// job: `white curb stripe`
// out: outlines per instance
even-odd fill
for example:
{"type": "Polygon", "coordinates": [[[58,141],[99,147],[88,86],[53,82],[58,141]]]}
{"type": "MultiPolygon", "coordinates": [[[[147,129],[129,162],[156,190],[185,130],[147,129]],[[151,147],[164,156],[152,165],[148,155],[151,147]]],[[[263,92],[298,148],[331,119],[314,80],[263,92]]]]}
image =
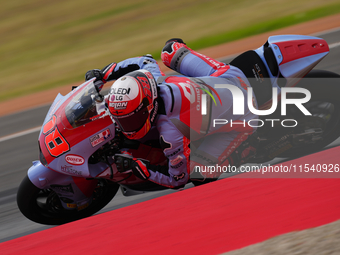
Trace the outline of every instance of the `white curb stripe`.
{"type": "Polygon", "coordinates": [[[40,131],[41,130],[41,126],[33,128],[23,131],[13,134],[2,137],[0,137],[0,142],[2,142],[12,139],[23,136],[29,134],[40,131]]]}

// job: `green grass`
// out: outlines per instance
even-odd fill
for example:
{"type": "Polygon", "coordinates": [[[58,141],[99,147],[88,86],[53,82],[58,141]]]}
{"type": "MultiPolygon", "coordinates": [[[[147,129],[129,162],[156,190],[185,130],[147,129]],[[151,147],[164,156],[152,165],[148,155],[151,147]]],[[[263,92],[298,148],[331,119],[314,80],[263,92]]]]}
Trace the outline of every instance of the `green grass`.
{"type": "Polygon", "coordinates": [[[298,1],[288,0],[260,0],[256,1],[244,0],[176,0],[170,1],[148,0],[130,0],[126,1],[104,0],[93,1],[89,0],[57,1],[29,0],[31,1],[15,0],[8,1],[0,0],[1,4],[0,15],[1,19],[0,26],[0,74],[2,78],[0,85],[0,101],[7,100],[18,96],[68,84],[82,81],[86,71],[93,68],[100,68],[113,61],[117,62],[129,57],[152,53],[156,58],[160,58],[160,51],[167,39],[174,37],[183,38],[191,48],[198,50],[202,48],[234,40],[340,12],[340,0],[321,1],[317,0],[302,0],[298,1]]]}
{"type": "MultiPolygon", "coordinates": [[[[247,27],[218,34],[210,36],[206,36],[201,38],[197,40],[188,42],[191,48],[196,50],[217,45],[224,43],[229,42],[248,37],[254,35],[275,30],[296,24],[309,21],[315,19],[340,12],[340,4],[336,4],[334,5],[326,6],[319,8],[310,10],[300,13],[286,16],[264,22],[255,23],[247,27]]],[[[158,59],[160,58],[160,51],[155,51],[153,56],[158,59]]]]}

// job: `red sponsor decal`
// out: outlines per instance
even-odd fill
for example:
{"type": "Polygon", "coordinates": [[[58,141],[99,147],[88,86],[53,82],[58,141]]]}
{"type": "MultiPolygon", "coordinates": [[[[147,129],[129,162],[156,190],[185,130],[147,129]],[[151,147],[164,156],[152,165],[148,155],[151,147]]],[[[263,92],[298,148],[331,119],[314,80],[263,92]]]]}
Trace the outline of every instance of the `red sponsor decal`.
{"type": "Polygon", "coordinates": [[[78,155],[70,154],[69,154],[65,156],[65,160],[70,164],[75,165],[80,165],[84,164],[85,161],[84,158],[78,155]]]}
{"type": "Polygon", "coordinates": [[[102,132],[97,134],[94,136],[90,138],[90,140],[92,147],[94,147],[100,144],[110,137],[111,136],[110,129],[106,129],[106,130],[102,132]]]}

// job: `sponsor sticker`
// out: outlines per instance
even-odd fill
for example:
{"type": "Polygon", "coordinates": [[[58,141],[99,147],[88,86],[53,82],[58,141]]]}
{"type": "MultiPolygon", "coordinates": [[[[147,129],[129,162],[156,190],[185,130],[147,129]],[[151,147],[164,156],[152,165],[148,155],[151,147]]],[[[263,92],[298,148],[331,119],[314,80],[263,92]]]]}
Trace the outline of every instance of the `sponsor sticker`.
{"type": "Polygon", "coordinates": [[[78,155],[70,154],[69,154],[65,156],[65,160],[70,164],[75,165],[80,165],[84,164],[85,161],[84,158],[78,155]]]}
{"type": "Polygon", "coordinates": [[[90,140],[92,147],[94,147],[102,143],[107,139],[110,137],[111,137],[110,129],[106,129],[105,131],[101,132],[90,138],[90,140]]]}
{"type": "Polygon", "coordinates": [[[82,176],[82,172],[80,171],[78,171],[72,168],[74,167],[70,166],[64,165],[66,166],[61,166],[61,170],[62,172],[67,173],[73,175],[82,176]]]}
{"type": "Polygon", "coordinates": [[[68,203],[66,204],[68,208],[72,208],[73,209],[77,207],[77,205],[75,204],[68,203]]]}
{"type": "Polygon", "coordinates": [[[109,104],[109,106],[114,108],[115,109],[119,110],[126,109],[126,108],[128,104],[128,102],[113,102],[109,104]]]}
{"type": "Polygon", "coordinates": [[[114,87],[111,89],[111,93],[115,95],[128,95],[130,94],[131,88],[120,88],[122,87],[118,88],[114,87]]]}

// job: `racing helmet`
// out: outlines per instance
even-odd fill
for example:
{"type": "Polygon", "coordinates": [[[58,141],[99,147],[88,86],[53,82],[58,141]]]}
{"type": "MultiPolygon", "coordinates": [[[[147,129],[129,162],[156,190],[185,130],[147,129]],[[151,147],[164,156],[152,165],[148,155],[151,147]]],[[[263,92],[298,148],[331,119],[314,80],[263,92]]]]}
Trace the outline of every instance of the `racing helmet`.
{"type": "Polygon", "coordinates": [[[158,107],[157,96],[157,84],[152,74],[146,70],[141,69],[129,73],[118,79],[111,87],[108,98],[108,109],[113,118],[125,136],[130,139],[139,139],[145,136],[151,128],[152,124],[156,117],[158,107]]]}

